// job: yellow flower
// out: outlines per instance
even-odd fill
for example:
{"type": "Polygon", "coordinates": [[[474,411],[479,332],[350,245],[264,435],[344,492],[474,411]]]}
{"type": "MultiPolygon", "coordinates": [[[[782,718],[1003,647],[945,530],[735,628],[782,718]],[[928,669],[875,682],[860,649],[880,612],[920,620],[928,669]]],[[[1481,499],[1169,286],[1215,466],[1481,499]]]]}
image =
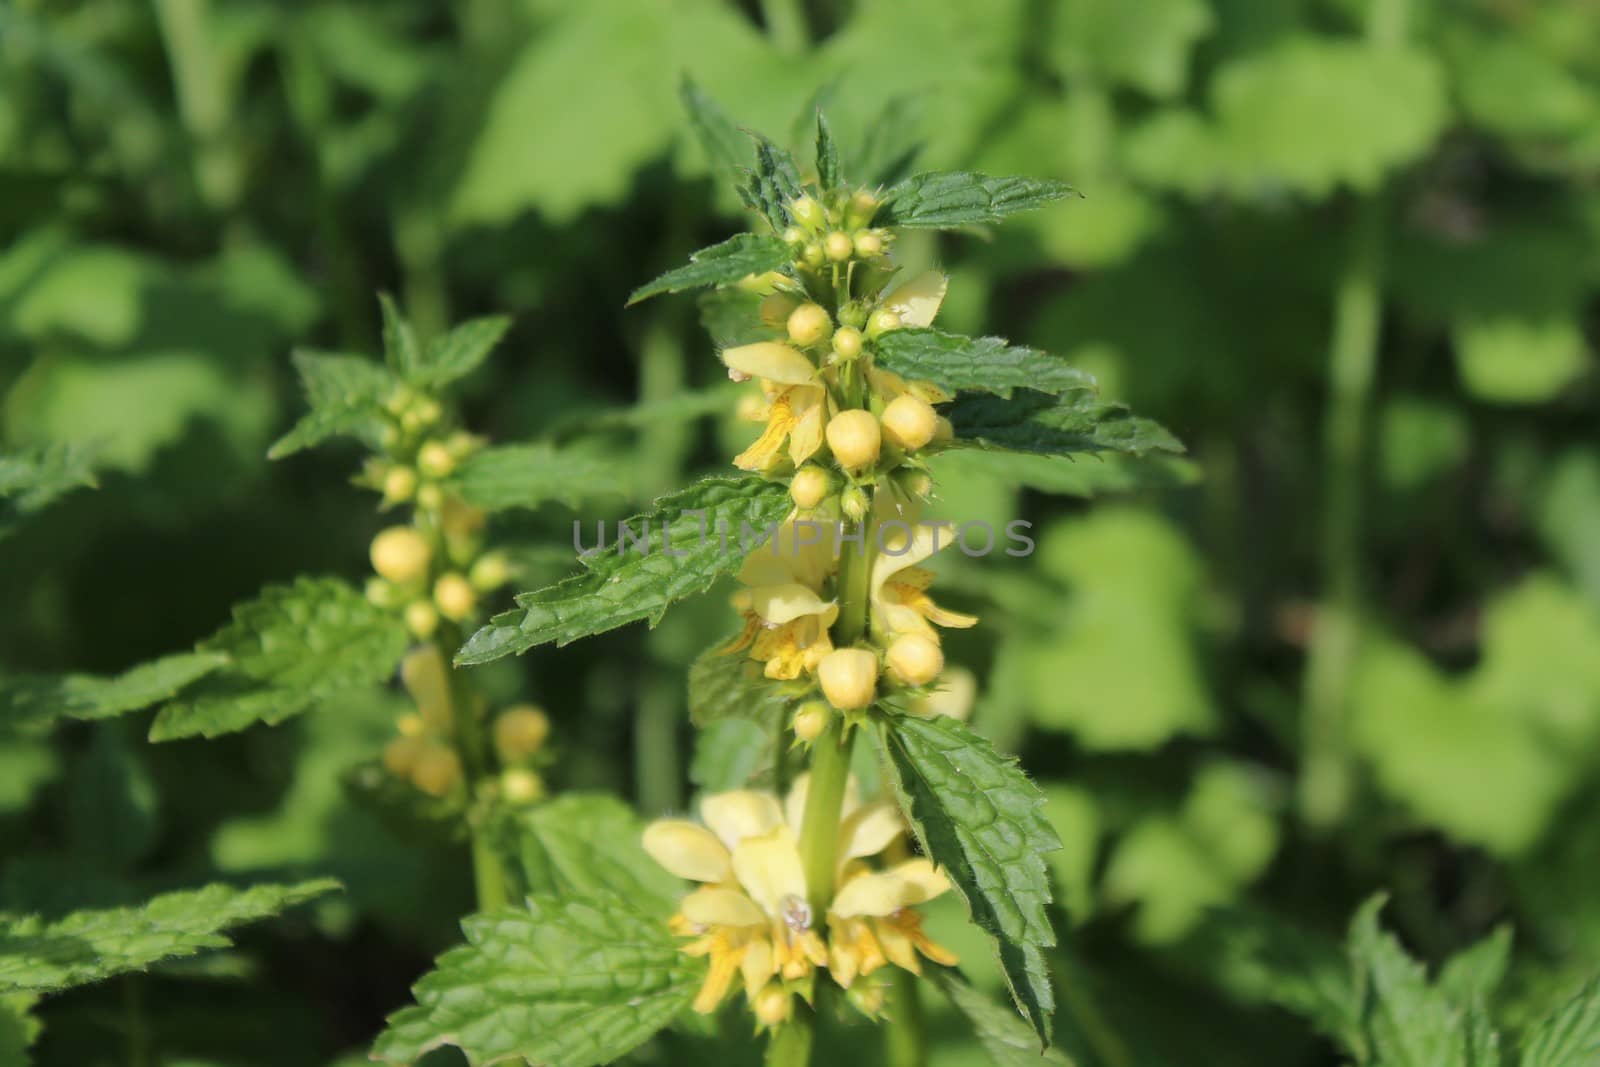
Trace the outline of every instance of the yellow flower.
{"type": "Polygon", "coordinates": [[[697,1012],[710,1013],[723,1001],[737,975],[763,1026],[788,1017],[784,983],[805,981],[824,966],[843,987],[887,961],[917,971],[917,953],[946,964],[955,958],[921,933],[920,917],[908,909],[943,892],[949,884],[926,859],[912,859],[877,872],[863,861],[883,851],[905,832],[898,810],[886,802],[861,805],[855,781],[848,782],[838,830],[838,893],[828,911],[826,927],[843,939],[830,947],[810,906],[799,848],[809,779],[802,775],[781,805],[776,794],[746,790],[710,795],[701,800],[702,824],[682,819],[660,819],[646,828],[642,842],[647,853],[672,874],[702,884],[684,897],[671,923],[675,933],[690,939],[681,949],[690,956],[709,958],[707,977],[693,1005],[697,1012]]]}
{"type": "Polygon", "coordinates": [[[734,464],[741,469],[759,472],[769,468],[787,441],[790,459],[797,467],[816,453],[821,446],[828,405],[827,390],[816,378],[817,369],[805,355],[790,345],[778,342],[761,342],[723,350],[722,356],[731,376],[737,380],[759,379],[768,403],[764,416],[768,425],[757,441],[735,458],[734,464]]]}
{"type": "Polygon", "coordinates": [[[926,592],[933,579],[933,573],[916,565],[956,539],[954,531],[947,526],[935,526],[919,523],[907,534],[903,528],[891,528],[884,536],[884,550],[873,559],[871,578],[871,608],[873,628],[887,637],[910,633],[921,634],[937,641],[937,634],[930,623],[949,628],[969,628],[978,622],[977,617],[949,611],[938,606],[926,592]]]}
{"type": "Polygon", "coordinates": [[[927,327],[931,325],[941,306],[948,288],[948,278],[940,272],[930,270],[902,284],[884,296],[878,307],[887,309],[898,315],[901,327],[927,327]]]}
{"type": "Polygon", "coordinates": [[[779,526],[774,536],[747,556],[737,577],[745,587],[736,598],[747,619],[745,629],[723,652],[730,653],[749,647],[751,658],[763,661],[767,678],[790,680],[811,672],[833,648],[828,632],[839,613],[836,601],[822,599],[820,590],[835,568],[832,532],[813,525],[799,526],[791,522],[779,526]]]}

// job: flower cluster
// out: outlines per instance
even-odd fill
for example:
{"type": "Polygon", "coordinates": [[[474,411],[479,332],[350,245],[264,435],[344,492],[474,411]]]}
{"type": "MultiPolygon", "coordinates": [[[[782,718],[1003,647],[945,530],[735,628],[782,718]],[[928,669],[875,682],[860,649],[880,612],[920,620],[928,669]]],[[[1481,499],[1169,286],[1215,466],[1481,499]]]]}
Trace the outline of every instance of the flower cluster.
{"type": "Polygon", "coordinates": [[[930,382],[910,381],[874,365],[877,341],[893,329],[931,326],[947,290],[947,277],[934,270],[895,285],[891,232],[869,226],[879,203],[871,192],[839,190],[794,199],[787,207],[795,225],[783,234],[795,256],[789,270],[746,279],[745,286],[763,294],[758,310],[763,326],[783,337],[728,348],[721,353],[731,378],[756,381],[761,398],[743,413],[766,424],[757,440],[733,460],[741,468],[788,481],[794,508],[790,521],[744,562],[735,603],[746,625],[727,651],[746,651],[769,678],[818,687],[826,703],[803,704],[794,722],[803,741],[817,737],[832,710],[859,714],[891,689],[906,690],[913,705],[939,682],[945,665],[937,627],[968,627],[977,620],[939,608],[927,593],[932,574],[919,566],[941,545],[937,530],[917,523],[932,486],[924,459],[951,438],[951,427],[932,405],[951,398],[930,382]],[[870,614],[865,632],[842,644],[832,636],[838,620],[844,553],[870,556],[870,614]],[[853,538],[817,534],[820,526],[843,533],[842,522],[856,527],[853,538]]]}
{"type": "Polygon", "coordinates": [[[853,780],[848,787],[838,829],[836,891],[824,915],[813,914],[797,842],[802,832],[808,780],[802,775],[782,803],[774,793],[739,791],[706,796],[699,805],[703,824],[674,818],[651,823],[644,835],[645,850],[668,871],[702,885],[684,897],[672,922],[675,932],[689,939],[683,951],[709,959],[708,975],[693,1005],[698,1013],[714,1012],[739,977],[751,1007],[763,1027],[781,1023],[792,1016],[794,995],[811,1001],[816,970],[824,969],[869,1016],[882,1007],[883,989],[871,976],[888,963],[919,974],[921,956],[943,965],[954,965],[955,956],[925,936],[917,906],[950,888],[945,876],[923,857],[885,861],[886,854],[904,851],[904,824],[896,807],[884,802],[861,804],[853,780]]]}

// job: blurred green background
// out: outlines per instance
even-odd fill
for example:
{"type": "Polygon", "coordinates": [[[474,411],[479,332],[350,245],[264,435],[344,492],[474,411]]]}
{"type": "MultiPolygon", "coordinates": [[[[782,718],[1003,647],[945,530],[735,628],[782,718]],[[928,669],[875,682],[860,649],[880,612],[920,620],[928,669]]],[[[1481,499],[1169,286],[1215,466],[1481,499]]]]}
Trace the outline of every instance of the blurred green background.
{"type": "MultiPolygon", "coordinates": [[[[885,120],[926,141],[924,165],[1067,178],[1084,197],[985,233],[906,246],[953,275],[943,324],[1060,352],[1187,442],[1194,465],[1057,464],[1014,486],[955,456],[943,470],[952,517],[1034,520],[1040,549],[1029,561],[945,561],[947,600],[986,619],[950,647],[982,679],[975,721],[1042,781],[1061,835],[1063,1041],[1089,1065],[1333,1064],[1336,1054],[1227,959],[1234,931],[1284,926],[1331,946],[1357,901],[1387,887],[1390,921],[1420,956],[1436,960],[1509,920],[1518,939],[1504,1021],[1514,1028],[1600,960],[1600,404],[1593,364],[1600,268],[1600,8],[1584,0],[760,0],[461,1],[7,0],[0,21],[0,447],[72,444],[86,451],[100,485],[57,501],[0,540],[0,670],[108,672],[192,644],[263,584],[310,571],[360,577],[379,515],[350,481],[359,453],[335,448],[269,466],[263,455],[302,407],[287,355],[295,345],[375,353],[378,289],[394,292],[423,332],[494,310],[516,315],[511,337],[462,395],[470,426],[504,442],[604,409],[717,385],[722,370],[688,298],[622,309],[629,290],[746,224],[696,144],[677,94],[687,74],[740,122],[801,145],[819,102],[846,140],[885,120]]],[[[471,903],[464,858],[394,837],[343,797],[338,776],[390,736],[394,704],[374,701],[221,740],[147,745],[147,716],[0,742],[0,908],[58,913],[235,872],[320,871],[347,881],[341,901],[249,933],[243,951],[48,1000],[38,1064],[124,1064],[130,996],[162,1064],[351,1064],[471,903]]],[[[617,788],[647,815],[677,808],[718,772],[695,752],[682,708],[685,664],[732,624],[716,595],[643,627],[488,668],[491,689],[538,698],[557,720],[557,788],[617,788]]],[[[724,463],[747,429],[721,416],[618,432],[639,500],[724,463]]],[[[513,540],[569,545],[571,515],[552,508],[498,531],[513,540]]],[[[640,1062],[703,1062],[710,1037],[678,1034],[645,1049],[640,1062]]],[[[988,983],[984,946],[944,913],[934,922],[988,983]]],[[[975,1049],[940,1018],[939,1064],[974,1063],[975,1049]]],[[[867,1044],[839,1049],[839,1062],[875,1062],[867,1044]]],[[[731,1063],[755,1047],[739,1039],[714,1050],[731,1063]]]]}

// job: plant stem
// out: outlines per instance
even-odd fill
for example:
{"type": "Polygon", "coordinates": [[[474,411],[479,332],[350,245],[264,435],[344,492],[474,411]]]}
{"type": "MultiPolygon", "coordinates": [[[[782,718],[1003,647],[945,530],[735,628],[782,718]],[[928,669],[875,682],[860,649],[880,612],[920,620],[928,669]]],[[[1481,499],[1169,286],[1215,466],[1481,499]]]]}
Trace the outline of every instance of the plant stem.
{"type": "Polygon", "coordinates": [[[888,1067],[925,1067],[928,1053],[924,1019],[916,976],[897,967],[890,967],[892,981],[886,1013],[888,1022],[885,1032],[885,1062],[888,1067]]]}
{"type": "Polygon", "coordinates": [[[123,978],[126,1051],[129,1067],[148,1067],[152,1062],[148,1030],[144,1020],[142,978],[135,974],[123,978]]]}
{"type": "Polygon", "coordinates": [[[468,816],[475,889],[479,911],[489,911],[504,907],[510,902],[506,875],[492,841],[488,826],[483,823],[473,805],[481,783],[492,771],[488,742],[477,713],[477,694],[465,671],[449,666],[455,651],[462,643],[461,630],[453,624],[440,625],[434,640],[448,672],[449,718],[462,768],[469,806],[468,816]]]}
{"type": "Polygon", "coordinates": [[[794,1018],[775,1029],[768,1041],[765,1058],[766,1067],[805,1067],[809,1064],[815,1029],[814,1013],[803,1004],[797,1004],[794,1018]]]}
{"type": "MultiPolygon", "coordinates": [[[[1350,679],[1362,636],[1363,596],[1362,553],[1367,421],[1377,360],[1382,306],[1382,260],[1386,203],[1381,192],[1360,202],[1336,296],[1329,360],[1329,397],[1324,426],[1325,482],[1321,538],[1321,563],[1325,592],[1312,633],[1305,678],[1304,764],[1299,786],[1300,811],[1309,825],[1329,827],[1341,820],[1349,804],[1352,778],[1346,725],[1350,679]]],[[[1367,38],[1375,49],[1402,45],[1409,20],[1409,0],[1375,0],[1369,12],[1367,38]]]]}

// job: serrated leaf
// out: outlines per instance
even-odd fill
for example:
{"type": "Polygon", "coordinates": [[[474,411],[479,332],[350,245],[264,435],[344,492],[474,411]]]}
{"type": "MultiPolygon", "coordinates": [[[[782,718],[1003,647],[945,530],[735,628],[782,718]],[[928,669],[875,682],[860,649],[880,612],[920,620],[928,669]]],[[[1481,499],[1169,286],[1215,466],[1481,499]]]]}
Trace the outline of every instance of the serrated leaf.
{"type": "Polygon", "coordinates": [[[90,452],[77,446],[63,445],[35,448],[0,454],[0,539],[14,530],[22,518],[41,510],[62,496],[76,489],[97,486],[90,452]]]}
{"type": "Polygon", "coordinates": [[[843,184],[839,150],[822,111],[818,109],[816,113],[816,164],[819,185],[824,190],[831,190],[843,184]]]}
{"type": "Polygon", "coordinates": [[[1094,377],[1055,356],[1030,348],[1009,345],[1004,339],[995,337],[973,338],[924,327],[906,327],[885,333],[876,340],[875,364],[908,379],[931,381],[952,394],[961,391],[979,391],[1010,398],[1014,389],[1025,388],[1052,395],[1075,390],[1095,391],[1094,377]]]}
{"type": "Polygon", "coordinates": [[[756,164],[739,191],[745,206],[762,214],[776,232],[782,232],[791,222],[787,205],[802,194],[802,185],[798,169],[790,153],[758,134],[750,133],[756,144],[756,164]]]}
{"type": "Polygon", "coordinates": [[[268,459],[279,459],[339,435],[367,436],[372,431],[395,384],[395,379],[387,369],[363,357],[302,350],[294,353],[292,359],[300,377],[311,410],[298,421],[291,431],[269,448],[268,459]]]}
{"type": "Polygon", "coordinates": [[[57,921],[47,921],[37,916],[0,915],[0,994],[35,991],[48,992],[87,984],[128,972],[144,970],[158,961],[193,955],[205,949],[230,947],[222,931],[264,918],[339,888],[337,881],[322,879],[291,885],[262,885],[243,890],[221,884],[161,895],[138,907],[75,912],[57,921]]]}
{"type": "Polygon", "coordinates": [[[542,804],[507,814],[501,833],[508,834],[528,888],[531,894],[577,899],[608,892],[631,902],[639,911],[666,920],[682,893],[684,885],[648,856],[642,848],[643,821],[621,801],[604,793],[568,793],[542,804]]]}
{"type": "Polygon", "coordinates": [[[414,381],[423,366],[423,351],[414,330],[401,313],[392,298],[386,293],[379,293],[382,324],[382,340],[386,363],[398,378],[409,383],[414,381]]]}
{"type": "Polygon", "coordinates": [[[876,221],[879,225],[918,228],[950,229],[969,225],[998,222],[1010,215],[1043,207],[1072,193],[1072,187],[1062,181],[1021,177],[994,177],[968,172],[928,172],[905,179],[886,191],[876,221]]]}
{"type": "Polygon", "coordinates": [[[1155,422],[1132,414],[1124,405],[1100,403],[1092,393],[1078,391],[1059,397],[1019,388],[1010,399],[971,393],[961,395],[943,411],[951,419],[956,439],[985,447],[1044,455],[1063,456],[1085,453],[1112,452],[1140,455],[1150,452],[1181,453],[1184,449],[1177,439],[1155,422]]]}
{"type": "Polygon", "coordinates": [[[483,363],[511,326],[510,316],[496,315],[470,320],[451,329],[428,344],[423,360],[407,380],[410,384],[425,388],[444,385],[466,376],[483,363]]]}
{"type": "Polygon", "coordinates": [[[82,674],[51,676],[40,675],[0,678],[0,724],[10,727],[39,724],[64,719],[101,719],[139,710],[176,695],[180,690],[228,662],[227,657],[219,652],[178,653],[133,668],[117,676],[105,677],[82,674]]]}
{"type": "Polygon", "coordinates": [[[874,733],[894,790],[926,854],[944,870],[966,903],[972,920],[993,938],[1004,977],[1016,1005],[1044,1046],[1048,1048],[1055,1003],[1043,950],[1056,944],[1048,913],[1051,894],[1044,854],[1060,848],[1060,842],[1043,812],[1044,796],[1019,768],[1014,758],[1003,757],[985,740],[954,718],[896,715],[879,721],[874,733]]]}
{"type": "Polygon", "coordinates": [[[290,585],[268,586],[257,599],[235,607],[233,621],[199,646],[202,652],[223,654],[227,660],[227,670],[208,679],[185,699],[165,706],[152,724],[151,739],[159,741],[195,735],[213,736],[242,729],[256,722],[277,723],[341,691],[378,684],[391,675],[410,640],[398,616],[372,605],[362,594],[339,579],[302,577],[290,585]]]}
{"type": "Polygon", "coordinates": [[[589,448],[556,446],[542,443],[486,448],[467,458],[448,480],[451,487],[469,504],[492,511],[514,508],[537,508],[552,501],[574,508],[589,500],[610,497],[627,498],[632,486],[632,463],[625,458],[606,455],[589,448]]]}
{"type": "Polygon", "coordinates": [[[765,530],[785,517],[791,506],[783,485],[754,478],[712,478],[658,499],[649,514],[624,521],[634,536],[649,530],[649,550],[641,552],[629,538],[618,538],[601,551],[584,557],[588,572],[518,598],[518,609],[498,615],[471,637],[455,658],[459,665],[479,664],[550,642],[560,645],[640,620],[658,621],[674,601],[705,591],[720,577],[735,572],[742,562],[741,530],[765,530]]]}
{"type": "Polygon", "coordinates": [[[730,285],[749,275],[777,269],[790,261],[792,255],[787,245],[777,237],[751,234],[737,234],[726,241],[700,250],[692,254],[688,265],[670,271],[632,293],[628,302],[630,306],[655,295],[708,286],[730,285]]]}
{"type": "Polygon", "coordinates": [[[744,718],[769,725],[783,708],[785,702],[774,685],[763,677],[760,665],[742,652],[723,653],[724,640],[702,653],[691,664],[688,675],[688,706],[692,722],[700,728],[726,718],[744,718]]]}
{"type": "Polygon", "coordinates": [[[1600,978],[1590,978],[1566,1004],[1533,1025],[1524,1042],[1519,1067],[1589,1067],[1600,1060],[1600,978]]]}
{"type": "Polygon", "coordinates": [[[736,184],[751,167],[753,160],[753,150],[748,136],[741,132],[714,101],[686,75],[680,85],[680,99],[689,115],[692,126],[706,154],[728,179],[736,184]]]}
{"type": "Polygon", "coordinates": [[[1075,1061],[1058,1046],[1050,1048],[1041,1055],[1036,1035],[1017,1015],[991,1000],[988,995],[976,989],[956,969],[936,968],[929,974],[933,982],[968,1022],[993,1063],[998,1067],[1073,1067],[1075,1061]]]}
{"type": "Polygon", "coordinates": [[[645,915],[615,895],[600,893],[579,899],[530,896],[525,910],[504,910],[470,917],[462,923],[468,943],[446,952],[413,989],[418,1003],[395,1014],[373,1048],[373,1059],[394,1064],[412,1064],[431,1050],[451,1045],[461,1050],[471,1067],[522,1060],[552,1067],[595,1067],[612,1061],[638,1046],[688,1008],[704,972],[681,953],[663,920],[645,915]]]}

